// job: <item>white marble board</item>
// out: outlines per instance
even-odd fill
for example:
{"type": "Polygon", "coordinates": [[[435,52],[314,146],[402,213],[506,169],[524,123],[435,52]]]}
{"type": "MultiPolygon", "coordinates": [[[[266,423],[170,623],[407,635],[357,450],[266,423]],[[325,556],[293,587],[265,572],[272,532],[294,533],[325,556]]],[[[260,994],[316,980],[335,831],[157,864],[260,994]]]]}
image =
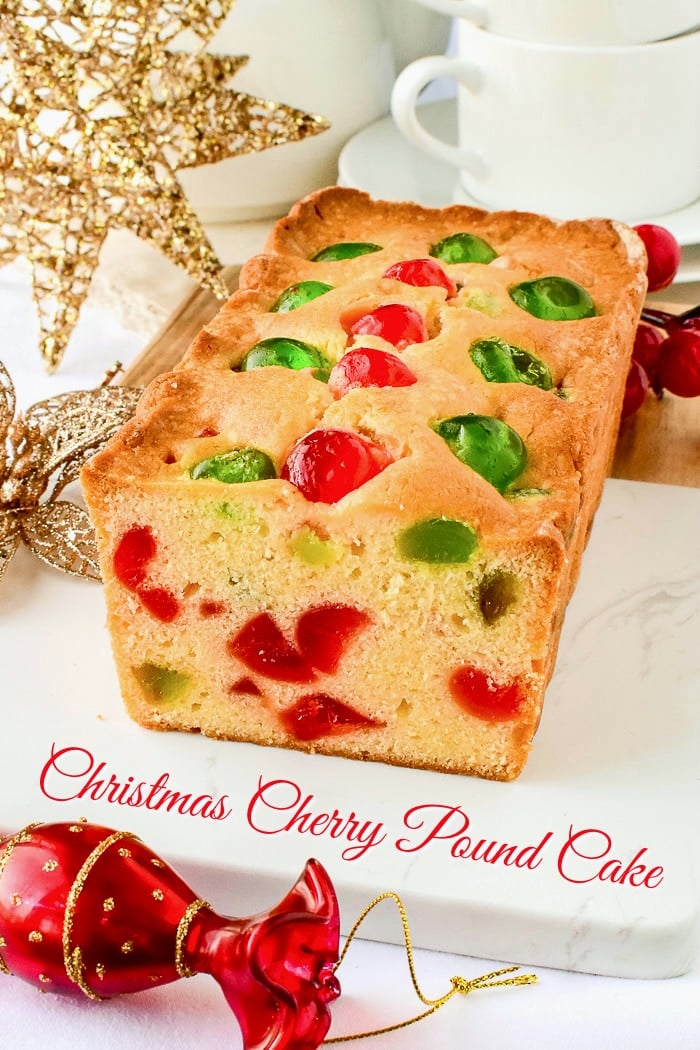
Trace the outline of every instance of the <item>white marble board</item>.
{"type": "MultiPolygon", "coordinates": [[[[696,957],[700,780],[700,490],[608,480],[575,595],[568,610],[559,657],[530,762],[518,782],[504,784],[209,740],[202,737],[148,732],[131,723],[122,708],[112,664],[100,586],[62,576],[20,552],[0,585],[0,693],[3,761],[0,770],[0,831],[17,830],[31,821],[87,819],[134,832],[174,864],[219,911],[240,915],[268,906],[287,889],[309,855],[325,863],[338,889],[345,930],[375,893],[398,890],[407,906],[416,945],[452,952],[624,977],[665,977],[687,972],[696,957]],[[166,790],[180,792],[182,812],[154,807],[166,790]],[[152,805],[126,804],[139,783],[152,805]]],[[[364,931],[376,940],[399,941],[402,932],[392,912],[379,912],[364,931]]]]}

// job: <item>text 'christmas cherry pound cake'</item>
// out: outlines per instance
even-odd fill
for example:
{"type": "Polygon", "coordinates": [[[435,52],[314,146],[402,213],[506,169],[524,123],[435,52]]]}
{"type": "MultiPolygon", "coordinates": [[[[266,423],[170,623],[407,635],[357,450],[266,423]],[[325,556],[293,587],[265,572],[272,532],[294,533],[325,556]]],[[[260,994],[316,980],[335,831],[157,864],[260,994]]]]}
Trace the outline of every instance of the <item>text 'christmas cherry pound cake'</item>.
{"type": "Polygon", "coordinates": [[[179,367],[150,384],[133,419],[85,469],[82,482],[99,539],[111,636],[123,694],[131,716],[145,726],[507,780],[517,776],[526,761],[554,663],[561,623],[612,454],[633,338],[645,290],[645,255],[634,232],[609,220],[557,223],[535,215],[376,202],[360,192],[333,188],[304,199],[274,228],[265,253],[243,267],[239,289],[195,341],[179,367]]]}

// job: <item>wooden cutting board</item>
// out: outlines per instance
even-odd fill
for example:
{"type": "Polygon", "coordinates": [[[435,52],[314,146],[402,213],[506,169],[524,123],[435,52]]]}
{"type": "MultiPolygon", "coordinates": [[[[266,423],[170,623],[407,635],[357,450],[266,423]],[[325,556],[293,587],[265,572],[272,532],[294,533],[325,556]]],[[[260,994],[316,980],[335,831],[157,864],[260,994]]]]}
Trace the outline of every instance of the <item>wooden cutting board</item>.
{"type": "MultiPolygon", "coordinates": [[[[700,487],[700,399],[682,399],[666,393],[661,401],[649,396],[641,410],[621,424],[611,476],[624,479],[700,487]]],[[[144,385],[158,374],[171,368],[181,359],[190,343],[205,323],[215,314],[220,304],[210,292],[197,287],[183,300],[159,332],[123,376],[122,382],[131,385],[144,385]]],[[[235,290],[240,266],[224,267],[223,275],[230,290],[235,290]]],[[[654,302],[655,308],[679,313],[685,308],[678,304],[665,304],[654,302]]]]}

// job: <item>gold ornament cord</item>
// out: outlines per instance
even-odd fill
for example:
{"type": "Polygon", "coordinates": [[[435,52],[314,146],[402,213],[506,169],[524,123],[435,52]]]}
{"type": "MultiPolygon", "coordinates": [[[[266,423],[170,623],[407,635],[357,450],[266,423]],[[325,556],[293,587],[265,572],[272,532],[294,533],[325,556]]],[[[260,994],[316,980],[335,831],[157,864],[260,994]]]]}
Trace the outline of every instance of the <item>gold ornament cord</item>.
{"type": "Polygon", "coordinates": [[[393,1032],[409,1026],[431,1015],[444,1005],[457,993],[466,995],[475,990],[495,987],[528,985],[537,983],[537,976],[533,974],[521,974],[511,977],[505,975],[516,973],[519,967],[513,966],[491,972],[469,980],[460,976],[452,976],[450,989],[443,995],[436,999],[429,999],[421,990],[417,977],[411,936],[406,910],[399,896],[390,890],[379,895],[367,905],[358,918],[349,933],[335,968],[335,972],[339,969],[347,953],[349,947],[363,921],[378,904],[387,899],[393,900],[398,908],[401,921],[408,965],[412,983],[417,996],[427,1009],[408,1019],[366,1032],[335,1036],[325,1039],[324,1044],[340,1043],[393,1032]]]}

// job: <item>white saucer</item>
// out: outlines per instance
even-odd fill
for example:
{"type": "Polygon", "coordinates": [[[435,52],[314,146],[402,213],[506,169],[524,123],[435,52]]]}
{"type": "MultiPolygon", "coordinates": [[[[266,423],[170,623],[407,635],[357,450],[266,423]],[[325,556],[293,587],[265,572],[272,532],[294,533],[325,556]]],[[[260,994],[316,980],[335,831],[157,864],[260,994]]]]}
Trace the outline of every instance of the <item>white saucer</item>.
{"type": "MultiPolygon", "coordinates": [[[[469,197],[459,184],[455,168],[426,155],[403,137],[391,118],[387,116],[365,128],[348,141],[340,155],[338,165],[338,184],[368,191],[374,198],[396,200],[414,200],[428,207],[441,207],[454,203],[461,203],[480,206],[478,202],[469,197]]],[[[688,207],[665,216],[641,217],[634,222],[653,222],[670,229],[681,245],[695,249],[684,253],[676,282],[700,280],[700,199],[688,207]]],[[[421,121],[429,131],[448,142],[454,142],[456,133],[456,103],[454,97],[421,105],[421,121]]]]}

